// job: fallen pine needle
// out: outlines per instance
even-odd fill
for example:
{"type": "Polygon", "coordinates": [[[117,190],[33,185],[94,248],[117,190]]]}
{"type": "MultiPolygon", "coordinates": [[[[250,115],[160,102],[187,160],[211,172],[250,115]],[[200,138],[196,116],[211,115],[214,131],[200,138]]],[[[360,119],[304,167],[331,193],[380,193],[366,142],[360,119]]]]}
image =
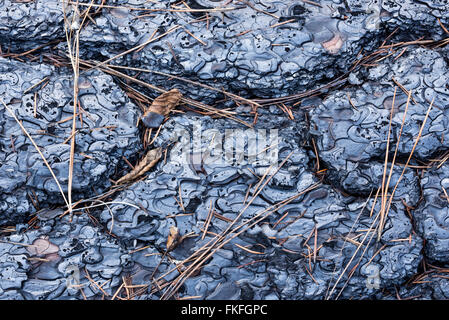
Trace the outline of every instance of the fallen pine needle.
{"type": "Polygon", "coordinates": [[[236,246],[243,250],[253,254],[257,254],[261,255],[265,254],[263,252],[259,252],[257,251],[251,250],[236,243],[235,246],[236,246]]]}
{"type": "Polygon", "coordinates": [[[19,125],[24,133],[25,133],[30,140],[37,151],[43,160],[45,164],[49,170],[58,187],[63,198],[68,208],[70,207],[66,197],[60,184],[55,174],[47,161],[45,157],[37,145],[34,140],[23,125],[19,120],[11,109],[6,105],[2,99],[0,99],[1,102],[19,125]]]}

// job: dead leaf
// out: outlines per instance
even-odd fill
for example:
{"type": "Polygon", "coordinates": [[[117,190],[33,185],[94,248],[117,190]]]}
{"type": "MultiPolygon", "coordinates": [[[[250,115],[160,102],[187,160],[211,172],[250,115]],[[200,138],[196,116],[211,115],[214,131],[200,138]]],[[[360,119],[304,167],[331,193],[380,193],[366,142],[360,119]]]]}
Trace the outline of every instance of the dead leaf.
{"type": "Polygon", "coordinates": [[[179,235],[179,230],[177,227],[173,226],[171,227],[170,228],[169,233],[166,244],[167,252],[172,250],[178,246],[180,242],[181,238],[180,233],[179,235]]]}
{"type": "Polygon", "coordinates": [[[337,54],[341,48],[343,44],[344,43],[342,38],[339,34],[335,34],[333,38],[330,40],[326,42],[323,42],[322,45],[330,54],[337,54]]]}
{"type": "Polygon", "coordinates": [[[29,253],[34,256],[34,255],[39,256],[44,255],[48,255],[58,253],[59,249],[60,248],[56,245],[50,242],[46,239],[36,239],[31,246],[29,246],[26,248],[29,253]]]}
{"type": "Polygon", "coordinates": [[[158,148],[148,151],[147,153],[131,171],[116,182],[116,184],[121,184],[125,183],[130,182],[143,175],[158,162],[162,155],[162,148],[158,148]]]}
{"type": "Polygon", "coordinates": [[[158,128],[167,115],[169,114],[171,110],[178,105],[182,97],[182,95],[178,89],[174,89],[162,94],[154,100],[150,107],[147,109],[142,117],[142,121],[146,127],[151,128],[158,128]]]}

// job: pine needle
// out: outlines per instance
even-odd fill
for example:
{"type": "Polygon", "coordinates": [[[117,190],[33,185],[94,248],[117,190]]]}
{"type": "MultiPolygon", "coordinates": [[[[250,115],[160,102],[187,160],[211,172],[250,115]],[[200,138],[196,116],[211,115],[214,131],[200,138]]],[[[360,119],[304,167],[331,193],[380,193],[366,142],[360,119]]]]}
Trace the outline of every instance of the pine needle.
{"type": "Polygon", "coordinates": [[[61,186],[55,174],[40,149],[37,145],[34,140],[23,125],[19,120],[11,109],[6,105],[2,99],[0,99],[1,102],[19,125],[24,133],[25,133],[30,140],[37,151],[43,160],[45,164],[49,170],[54,180],[57,185],[64,200],[68,208],[69,204],[61,186]]]}

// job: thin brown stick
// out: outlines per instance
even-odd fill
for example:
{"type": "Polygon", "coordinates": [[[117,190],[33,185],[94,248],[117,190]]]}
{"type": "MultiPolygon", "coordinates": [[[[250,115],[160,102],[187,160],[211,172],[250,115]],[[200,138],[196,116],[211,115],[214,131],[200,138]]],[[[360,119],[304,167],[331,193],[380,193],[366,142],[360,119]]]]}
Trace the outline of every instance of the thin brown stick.
{"type": "MultiPolygon", "coordinates": [[[[187,12],[187,13],[191,12],[195,13],[206,12],[206,13],[213,12],[222,12],[235,10],[240,8],[237,7],[221,8],[194,9],[176,9],[154,8],[143,8],[127,6],[115,6],[107,5],[99,4],[101,5],[93,4],[91,6],[96,7],[112,9],[125,9],[133,11],[134,10],[138,11],[157,12],[187,12]]],[[[89,4],[85,3],[71,2],[67,4],[76,4],[82,6],[89,6],[89,4]]]]}

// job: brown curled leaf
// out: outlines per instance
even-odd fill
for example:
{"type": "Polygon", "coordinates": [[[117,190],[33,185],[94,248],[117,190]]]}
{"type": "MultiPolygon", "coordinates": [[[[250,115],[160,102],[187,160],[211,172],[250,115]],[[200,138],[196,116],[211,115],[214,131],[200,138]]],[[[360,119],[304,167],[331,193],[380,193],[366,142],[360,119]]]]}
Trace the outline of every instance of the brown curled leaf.
{"type": "Polygon", "coordinates": [[[168,115],[168,114],[180,101],[182,97],[182,95],[178,89],[174,89],[162,94],[155,99],[152,104],[148,110],[148,111],[155,112],[164,116],[168,115]]]}
{"type": "Polygon", "coordinates": [[[167,238],[166,249],[167,247],[167,252],[173,250],[180,243],[181,237],[179,233],[179,229],[177,227],[173,226],[171,228],[170,226],[169,234],[167,238]]]}
{"type": "Polygon", "coordinates": [[[159,127],[167,115],[178,105],[182,98],[182,95],[178,89],[174,89],[162,94],[154,100],[150,107],[147,109],[142,117],[142,121],[146,127],[151,128],[155,128],[159,127]]]}
{"type": "Polygon", "coordinates": [[[148,151],[147,153],[130,172],[118,180],[115,184],[121,184],[125,183],[130,182],[143,175],[158,162],[162,155],[162,148],[158,148],[148,151]]]}
{"type": "Polygon", "coordinates": [[[322,43],[322,45],[326,51],[327,50],[330,54],[337,54],[341,48],[343,46],[344,42],[342,38],[339,34],[335,34],[333,38],[330,40],[322,43]]]}

